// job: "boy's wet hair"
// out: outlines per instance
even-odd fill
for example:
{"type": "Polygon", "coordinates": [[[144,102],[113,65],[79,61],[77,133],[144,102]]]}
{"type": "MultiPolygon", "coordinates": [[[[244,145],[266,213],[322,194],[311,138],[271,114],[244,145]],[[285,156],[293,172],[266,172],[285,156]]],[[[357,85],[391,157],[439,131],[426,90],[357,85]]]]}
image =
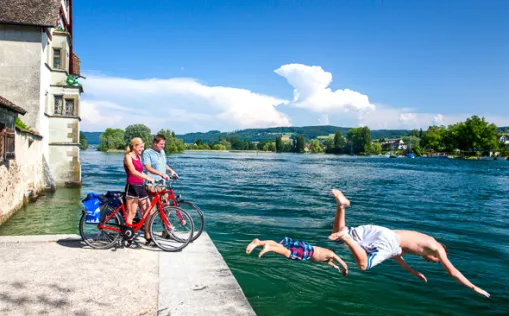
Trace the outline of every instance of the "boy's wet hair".
{"type": "Polygon", "coordinates": [[[444,245],[446,244],[441,243],[440,244],[444,249],[446,253],[447,255],[448,253],[448,248],[444,245]]]}
{"type": "Polygon", "coordinates": [[[161,134],[158,134],[154,137],[153,142],[155,144],[156,144],[160,142],[161,140],[165,140],[166,142],[166,140],[165,136],[161,134]]]}

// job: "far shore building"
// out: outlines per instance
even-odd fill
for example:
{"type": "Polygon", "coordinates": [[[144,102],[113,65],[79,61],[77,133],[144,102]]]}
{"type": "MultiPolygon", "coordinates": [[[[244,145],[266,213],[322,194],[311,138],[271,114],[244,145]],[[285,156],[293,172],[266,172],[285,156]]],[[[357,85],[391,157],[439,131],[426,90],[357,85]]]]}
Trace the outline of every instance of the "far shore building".
{"type": "Polygon", "coordinates": [[[83,88],[77,81],[80,76],[80,61],[74,51],[73,44],[72,0],[0,0],[0,95],[11,102],[26,110],[26,114],[22,117],[23,122],[43,137],[42,142],[42,155],[47,162],[57,186],[81,186],[81,168],[79,158],[80,98],[83,88]]]}
{"type": "Polygon", "coordinates": [[[381,141],[381,145],[383,149],[384,150],[405,150],[407,149],[407,145],[405,143],[402,139],[388,139],[382,142],[381,141]]]}
{"type": "Polygon", "coordinates": [[[498,137],[497,136],[498,141],[502,144],[505,145],[509,145],[509,135],[502,135],[498,137]]]}

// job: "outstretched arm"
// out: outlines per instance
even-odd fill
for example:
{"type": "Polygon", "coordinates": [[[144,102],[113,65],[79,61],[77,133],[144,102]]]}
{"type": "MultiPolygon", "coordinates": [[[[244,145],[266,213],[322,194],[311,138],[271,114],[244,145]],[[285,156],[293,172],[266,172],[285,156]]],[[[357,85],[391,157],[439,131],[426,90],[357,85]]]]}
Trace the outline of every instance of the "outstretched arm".
{"type": "Polygon", "coordinates": [[[487,297],[490,297],[490,294],[487,292],[471,283],[459,270],[455,268],[449,260],[445,251],[441,246],[437,251],[438,256],[442,265],[449,275],[462,284],[476,292],[487,297]]]}
{"type": "Polygon", "coordinates": [[[346,263],[336,254],[334,252],[333,257],[334,261],[335,261],[340,264],[343,268],[343,275],[346,276],[347,276],[348,272],[348,267],[346,263]]]}
{"type": "Polygon", "coordinates": [[[341,268],[334,264],[333,261],[335,261],[340,264],[343,268],[342,274],[346,277],[348,273],[348,268],[346,264],[341,258],[331,251],[332,252],[331,256],[332,255],[326,262],[328,265],[334,268],[339,272],[341,272],[341,268]]]}
{"type": "Polygon", "coordinates": [[[427,282],[427,280],[425,276],[421,273],[415,270],[408,265],[401,255],[397,256],[392,258],[403,268],[411,274],[419,278],[425,282],[427,282]]]}

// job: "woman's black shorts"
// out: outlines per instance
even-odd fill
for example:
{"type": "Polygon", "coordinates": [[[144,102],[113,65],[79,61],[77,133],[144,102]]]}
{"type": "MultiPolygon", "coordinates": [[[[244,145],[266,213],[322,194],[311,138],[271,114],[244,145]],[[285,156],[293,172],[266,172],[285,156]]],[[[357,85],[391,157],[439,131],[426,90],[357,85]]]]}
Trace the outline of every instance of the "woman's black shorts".
{"type": "Polygon", "coordinates": [[[127,184],[126,187],[125,192],[126,198],[139,199],[144,199],[148,198],[148,194],[144,186],[145,185],[127,184]]]}

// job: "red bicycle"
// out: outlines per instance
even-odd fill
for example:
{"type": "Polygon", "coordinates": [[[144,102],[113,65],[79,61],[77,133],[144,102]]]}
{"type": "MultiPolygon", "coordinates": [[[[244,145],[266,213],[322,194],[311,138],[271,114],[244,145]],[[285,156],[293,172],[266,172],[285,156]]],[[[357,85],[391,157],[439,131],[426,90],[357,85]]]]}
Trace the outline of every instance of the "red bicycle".
{"type": "MultiPolygon", "coordinates": [[[[180,208],[184,210],[191,216],[193,220],[194,226],[193,236],[191,241],[195,241],[203,232],[205,222],[203,213],[197,205],[189,201],[185,201],[180,194],[175,195],[172,185],[172,181],[177,179],[169,179],[165,184],[164,180],[157,181],[155,184],[158,186],[165,186],[165,189],[161,195],[167,195],[163,201],[161,196],[163,207],[166,212],[173,211],[171,207],[175,207],[180,208]]],[[[148,192],[148,194],[153,196],[157,193],[148,192]]]]}
{"type": "Polygon", "coordinates": [[[174,192],[169,190],[164,190],[156,193],[154,198],[147,211],[145,211],[141,219],[128,226],[124,219],[127,218],[126,208],[123,201],[124,193],[120,192],[110,192],[101,198],[103,205],[101,209],[101,220],[97,223],[87,223],[85,211],[83,211],[79,225],[81,237],[86,244],[94,248],[107,249],[119,243],[133,238],[142,228],[149,215],[156,206],[158,211],[154,213],[149,224],[149,232],[154,243],[163,250],[172,252],[182,250],[192,241],[194,228],[194,224],[190,215],[184,210],[176,206],[164,206],[160,196],[174,192]]]}

